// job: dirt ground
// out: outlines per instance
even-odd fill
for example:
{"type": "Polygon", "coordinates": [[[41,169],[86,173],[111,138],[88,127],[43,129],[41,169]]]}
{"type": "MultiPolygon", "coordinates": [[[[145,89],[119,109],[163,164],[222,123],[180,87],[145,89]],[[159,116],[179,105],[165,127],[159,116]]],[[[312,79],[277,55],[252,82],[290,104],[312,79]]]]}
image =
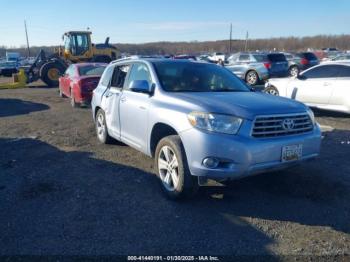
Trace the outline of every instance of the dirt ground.
{"type": "Polygon", "coordinates": [[[286,171],[261,175],[233,182],[227,187],[204,187],[195,198],[186,202],[178,203],[166,200],[160,192],[158,179],[153,174],[153,160],[122,144],[103,145],[97,144],[90,108],[71,109],[68,99],[59,99],[57,90],[42,87],[0,91],[0,255],[7,255],[176,255],[269,255],[277,259],[298,256],[333,256],[350,254],[350,116],[316,111],[318,122],[326,126],[322,146],[322,154],[318,159],[286,171]]]}

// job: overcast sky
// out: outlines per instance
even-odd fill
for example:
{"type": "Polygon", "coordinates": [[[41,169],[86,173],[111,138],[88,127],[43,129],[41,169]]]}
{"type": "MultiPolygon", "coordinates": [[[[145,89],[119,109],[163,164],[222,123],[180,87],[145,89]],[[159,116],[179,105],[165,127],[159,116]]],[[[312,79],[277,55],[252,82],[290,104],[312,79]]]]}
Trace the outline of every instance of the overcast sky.
{"type": "Polygon", "coordinates": [[[111,43],[139,43],[159,41],[195,41],[227,39],[229,35],[229,24],[233,23],[233,39],[244,39],[247,30],[251,38],[264,38],[284,36],[302,36],[322,34],[350,34],[350,1],[346,0],[252,0],[248,1],[218,0],[214,1],[210,0],[112,0],[49,0],[36,0],[28,1],[0,0],[1,7],[0,24],[0,45],[13,46],[26,45],[23,21],[27,20],[30,45],[57,45],[61,43],[61,36],[65,31],[74,30],[84,30],[89,27],[93,32],[93,39],[94,43],[103,42],[107,36],[111,37],[111,43]]]}

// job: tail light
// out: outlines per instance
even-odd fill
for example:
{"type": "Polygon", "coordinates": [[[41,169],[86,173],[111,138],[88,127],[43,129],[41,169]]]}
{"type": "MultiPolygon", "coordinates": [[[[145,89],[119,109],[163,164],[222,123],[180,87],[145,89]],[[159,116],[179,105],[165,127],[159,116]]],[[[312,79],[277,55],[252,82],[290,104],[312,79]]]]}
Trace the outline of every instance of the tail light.
{"type": "Polygon", "coordinates": [[[303,58],[301,60],[301,64],[304,65],[308,65],[309,63],[309,61],[307,59],[303,58]]]}
{"type": "Polygon", "coordinates": [[[266,69],[271,69],[271,63],[267,62],[265,62],[264,65],[266,69]]]}

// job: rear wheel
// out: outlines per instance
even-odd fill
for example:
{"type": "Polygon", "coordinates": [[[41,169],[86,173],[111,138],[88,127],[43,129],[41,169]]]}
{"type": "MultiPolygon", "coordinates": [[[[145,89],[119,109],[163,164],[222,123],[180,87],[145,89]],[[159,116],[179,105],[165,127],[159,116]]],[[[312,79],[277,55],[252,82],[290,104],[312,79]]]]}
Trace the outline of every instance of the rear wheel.
{"type": "Polygon", "coordinates": [[[257,73],[258,72],[253,71],[249,71],[246,75],[245,80],[248,84],[252,86],[257,85],[258,81],[259,81],[259,77],[257,73]]]}
{"type": "Polygon", "coordinates": [[[59,89],[59,97],[64,98],[65,96],[62,91],[60,87],[59,89]]]}
{"type": "Polygon", "coordinates": [[[96,114],[95,121],[95,127],[98,141],[103,144],[109,144],[113,139],[109,136],[107,127],[106,122],[105,115],[103,111],[100,108],[96,114]]]}
{"type": "Polygon", "coordinates": [[[64,73],[66,68],[60,63],[56,61],[50,61],[42,66],[40,70],[40,76],[42,80],[46,84],[50,87],[57,87],[59,84],[59,77],[64,73]]]}
{"type": "Polygon", "coordinates": [[[161,187],[163,191],[167,197],[173,200],[183,199],[183,198],[192,196],[196,192],[198,188],[198,182],[196,177],[192,176],[189,169],[185,152],[180,137],[176,135],[172,135],[164,138],[159,142],[156,149],[155,158],[155,170],[160,179],[161,187]]]}
{"type": "Polygon", "coordinates": [[[77,103],[76,102],[73,89],[71,89],[70,94],[70,98],[71,106],[74,108],[76,108],[80,105],[77,103]]]}
{"type": "Polygon", "coordinates": [[[276,96],[279,96],[279,92],[278,92],[277,88],[273,87],[275,86],[269,86],[271,87],[267,87],[264,91],[265,93],[276,96]]]}

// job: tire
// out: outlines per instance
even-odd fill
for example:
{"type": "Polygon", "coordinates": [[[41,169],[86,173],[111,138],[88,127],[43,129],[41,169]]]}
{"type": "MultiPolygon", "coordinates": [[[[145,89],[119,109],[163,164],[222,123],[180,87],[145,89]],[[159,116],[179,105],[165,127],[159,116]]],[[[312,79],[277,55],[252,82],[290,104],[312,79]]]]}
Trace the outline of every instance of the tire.
{"type": "Polygon", "coordinates": [[[74,108],[78,108],[80,106],[78,105],[80,104],[76,103],[73,90],[72,88],[70,91],[70,102],[72,107],[74,108]]]}
{"type": "Polygon", "coordinates": [[[105,118],[105,114],[103,110],[99,109],[96,114],[95,121],[95,128],[98,141],[102,144],[108,144],[112,142],[114,140],[109,136],[105,118]]]}
{"type": "Polygon", "coordinates": [[[172,135],[164,138],[159,142],[156,149],[155,158],[155,171],[159,178],[161,187],[167,198],[174,200],[178,200],[190,197],[194,195],[198,189],[198,183],[197,178],[191,175],[190,171],[188,166],[187,159],[180,137],[176,135],[172,135]]]}
{"type": "Polygon", "coordinates": [[[298,67],[299,66],[291,66],[289,69],[289,75],[292,77],[296,77],[298,76],[300,71],[298,67]]]}
{"type": "Polygon", "coordinates": [[[58,80],[59,76],[63,74],[64,73],[66,68],[60,63],[56,61],[51,61],[46,63],[41,67],[40,72],[40,76],[42,80],[47,86],[52,87],[56,87],[59,85],[59,81],[58,80]]]}
{"type": "Polygon", "coordinates": [[[268,87],[264,90],[265,93],[276,96],[279,96],[279,92],[276,87],[272,86],[268,87]]]}
{"type": "Polygon", "coordinates": [[[259,77],[256,71],[250,70],[252,71],[248,71],[245,77],[245,79],[246,83],[247,83],[252,86],[257,85],[259,81],[259,77]]]}
{"type": "Polygon", "coordinates": [[[60,87],[59,89],[59,97],[64,98],[65,96],[62,91],[60,87]]]}

